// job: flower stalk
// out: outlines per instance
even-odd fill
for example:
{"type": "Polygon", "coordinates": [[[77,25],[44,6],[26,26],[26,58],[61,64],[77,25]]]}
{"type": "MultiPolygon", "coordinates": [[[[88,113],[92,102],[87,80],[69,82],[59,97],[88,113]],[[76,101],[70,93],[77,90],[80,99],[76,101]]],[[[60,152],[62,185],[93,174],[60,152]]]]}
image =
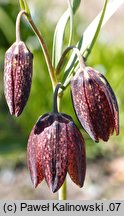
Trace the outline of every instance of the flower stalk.
{"type": "Polygon", "coordinates": [[[40,32],[37,28],[31,17],[29,18],[27,17],[28,20],[34,32],[38,38],[39,41],[44,54],[44,55],[47,65],[50,77],[52,83],[53,89],[54,90],[57,83],[57,80],[54,69],[52,65],[52,64],[48,50],[45,42],[40,32]]]}
{"type": "Polygon", "coordinates": [[[25,10],[21,10],[18,15],[16,21],[16,41],[18,44],[21,40],[20,33],[20,21],[23,14],[25,14],[25,10]]]}
{"type": "Polygon", "coordinates": [[[61,70],[61,68],[65,60],[66,55],[72,50],[74,50],[75,54],[77,55],[80,67],[83,68],[85,67],[84,61],[82,56],[78,48],[74,46],[70,46],[68,47],[67,47],[63,53],[59,62],[57,66],[56,71],[57,76],[58,76],[61,70]]]}
{"type": "MultiPolygon", "coordinates": [[[[62,102],[60,101],[61,97],[62,96],[58,96],[58,92],[59,88],[62,88],[62,84],[60,83],[58,83],[55,89],[53,101],[53,111],[54,113],[58,113],[58,108],[59,104],[58,105],[57,102],[57,98],[59,97],[59,103],[62,102]]],[[[60,109],[59,110],[60,112],[60,109]]]]}
{"type": "Polygon", "coordinates": [[[58,195],[58,199],[61,200],[66,200],[67,198],[67,189],[66,178],[62,186],[59,190],[58,195]]]}
{"type": "Polygon", "coordinates": [[[56,79],[55,71],[53,67],[51,59],[49,54],[48,49],[44,40],[40,32],[36,26],[31,16],[31,14],[26,0],[20,0],[19,3],[20,1],[20,5],[22,9],[25,9],[25,15],[32,29],[36,35],[39,41],[44,55],[48,70],[52,84],[53,88],[53,92],[57,84],[57,77],[56,79]]]}

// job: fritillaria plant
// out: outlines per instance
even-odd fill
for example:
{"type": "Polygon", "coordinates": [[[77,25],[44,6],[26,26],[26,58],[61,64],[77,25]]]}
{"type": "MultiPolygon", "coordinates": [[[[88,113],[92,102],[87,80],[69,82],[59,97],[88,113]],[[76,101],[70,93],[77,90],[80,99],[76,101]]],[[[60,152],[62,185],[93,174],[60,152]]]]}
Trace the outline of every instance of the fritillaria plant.
{"type": "Polygon", "coordinates": [[[5,55],[4,80],[4,91],[6,100],[11,114],[17,116],[21,114],[29,97],[31,86],[32,78],[33,56],[25,44],[20,38],[20,20],[22,16],[24,16],[39,40],[45,58],[53,89],[53,109],[51,113],[47,113],[40,117],[34,126],[29,136],[27,151],[27,162],[31,177],[32,182],[35,188],[45,179],[52,192],[57,192],[59,189],[59,199],[66,199],[66,174],[68,172],[73,182],[80,187],[83,187],[86,170],[86,165],[85,142],[81,133],[71,117],[60,110],[60,104],[66,88],[70,85],[73,106],[77,117],[83,128],[95,142],[99,142],[99,138],[106,142],[115,130],[117,136],[119,133],[119,111],[116,97],[110,85],[106,79],[101,73],[86,65],[87,59],[95,43],[101,28],[122,3],[116,3],[116,7],[113,7],[113,2],[106,0],[100,14],[90,25],[84,32],[82,37],[76,45],[72,45],[73,29],[73,22],[74,16],[82,0],[67,0],[68,8],[58,22],[55,31],[53,42],[53,47],[52,58],[50,57],[48,49],[42,35],[36,26],[33,20],[26,0],[21,0],[19,1],[21,9],[17,17],[16,26],[16,41],[8,50],[5,55]],[[64,35],[68,21],[70,24],[70,30],[68,44],[64,50],[64,35]],[[73,51],[68,60],[66,56],[71,51],[73,51]],[[63,63],[67,65],[63,68],[63,63]]]}
{"type": "Polygon", "coordinates": [[[57,192],[64,182],[67,172],[68,172],[73,182],[77,184],[78,186],[83,187],[86,169],[85,145],[82,135],[77,127],[71,117],[66,114],[58,112],[57,104],[57,100],[58,90],[61,85],[60,82],[55,88],[53,104],[53,112],[45,114],[39,118],[37,122],[33,128],[29,137],[28,144],[28,165],[30,172],[32,181],[35,188],[42,181],[45,176],[46,181],[52,192],[57,192]]]}

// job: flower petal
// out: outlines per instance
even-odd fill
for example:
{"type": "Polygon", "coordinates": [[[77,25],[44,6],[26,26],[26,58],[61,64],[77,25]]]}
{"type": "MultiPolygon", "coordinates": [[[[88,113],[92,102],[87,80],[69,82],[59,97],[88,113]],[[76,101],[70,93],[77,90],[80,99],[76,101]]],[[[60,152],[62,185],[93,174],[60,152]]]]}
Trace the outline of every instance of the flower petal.
{"type": "Polygon", "coordinates": [[[90,112],[91,117],[93,126],[94,126],[94,129],[97,135],[97,139],[99,140],[99,138],[103,140],[104,141],[108,141],[110,135],[113,134],[114,130],[114,116],[112,112],[111,111],[110,106],[105,94],[100,85],[97,84],[94,79],[88,78],[90,79],[85,80],[85,87],[86,97],[88,105],[90,112]]]}
{"type": "Polygon", "coordinates": [[[14,83],[13,76],[13,69],[14,65],[12,64],[13,60],[13,56],[12,53],[13,53],[15,49],[15,45],[13,44],[6,53],[5,57],[4,68],[4,92],[7,103],[11,114],[13,115],[14,113],[14,99],[13,101],[14,95],[14,86],[13,81],[14,83]]]}
{"type": "Polygon", "coordinates": [[[84,76],[84,71],[80,72],[78,76],[77,75],[75,80],[75,76],[71,81],[71,92],[73,104],[76,115],[80,122],[83,127],[93,140],[98,141],[98,138],[93,126],[91,117],[90,112],[87,101],[85,90],[84,81],[85,83],[84,76]]]}
{"type": "Polygon", "coordinates": [[[86,162],[85,147],[85,143],[81,133],[80,132],[76,126],[73,122],[70,122],[68,125],[68,160],[68,172],[73,182],[77,184],[78,186],[82,187],[84,183],[85,176],[86,170],[86,162]]]}
{"type": "Polygon", "coordinates": [[[74,108],[77,116],[80,122],[83,127],[94,141],[98,142],[100,138],[104,141],[108,141],[109,137],[113,134],[115,128],[117,136],[119,133],[119,111],[117,101],[114,93],[111,87],[106,79],[102,74],[95,70],[89,67],[85,67],[85,69],[81,71],[77,72],[77,73],[74,77],[71,82],[71,91],[73,103],[74,108]]]}
{"type": "Polygon", "coordinates": [[[5,55],[4,75],[4,85],[5,91],[4,89],[6,99],[10,110],[10,113],[16,115],[14,116],[19,116],[23,110],[25,106],[29,96],[31,86],[32,76],[32,64],[33,56],[32,54],[25,45],[24,42],[20,41],[19,43],[14,43],[7,51],[5,55]]]}
{"type": "Polygon", "coordinates": [[[106,86],[107,91],[106,95],[109,95],[109,98],[113,107],[114,115],[115,128],[116,134],[117,136],[119,133],[119,109],[116,97],[111,87],[106,78],[102,75],[100,76],[102,79],[102,81],[103,79],[106,86]]]}
{"type": "Polygon", "coordinates": [[[42,138],[42,134],[40,135],[34,133],[35,128],[35,126],[32,130],[28,140],[27,155],[27,162],[30,173],[31,179],[33,183],[34,187],[37,187],[38,185],[43,179],[44,178],[42,170],[42,163],[41,159],[42,151],[42,144],[41,142],[42,138]]]}
{"type": "Polygon", "coordinates": [[[111,109],[111,112],[113,112],[114,120],[116,135],[120,134],[119,133],[119,110],[117,100],[113,90],[112,89],[106,78],[99,72],[89,67],[87,67],[87,71],[94,80],[94,81],[98,83],[104,92],[105,94],[111,109]]]}
{"type": "Polygon", "coordinates": [[[66,125],[65,123],[61,123],[57,121],[54,121],[53,124],[48,127],[44,129],[42,140],[43,147],[42,164],[42,165],[44,176],[49,187],[51,188],[52,192],[55,192],[59,190],[59,189],[62,185],[65,179],[67,172],[67,130],[66,125]]]}

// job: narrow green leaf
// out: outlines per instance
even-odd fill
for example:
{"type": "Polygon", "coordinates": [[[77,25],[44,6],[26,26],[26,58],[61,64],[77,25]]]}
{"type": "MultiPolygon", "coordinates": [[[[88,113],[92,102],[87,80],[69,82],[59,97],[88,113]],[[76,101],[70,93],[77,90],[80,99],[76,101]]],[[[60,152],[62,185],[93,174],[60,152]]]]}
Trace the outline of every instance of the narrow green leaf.
{"type": "Polygon", "coordinates": [[[96,41],[100,31],[102,24],[105,14],[106,9],[108,2],[108,0],[106,0],[101,14],[98,25],[93,38],[90,44],[87,48],[86,51],[86,55],[84,52],[84,55],[83,55],[86,61],[88,57],[96,41]]]}
{"type": "Polygon", "coordinates": [[[81,1],[82,0],[73,0],[72,6],[73,10],[74,15],[80,5],[81,1]]]}
{"type": "MultiPolygon", "coordinates": [[[[69,19],[71,16],[71,20],[72,18],[72,14],[75,13],[79,6],[80,2],[79,0],[73,0],[72,4],[71,8],[72,7],[70,11],[70,7],[66,10],[59,20],[56,27],[54,35],[53,44],[52,58],[52,62],[54,66],[55,67],[56,67],[58,63],[62,53],[63,44],[63,40],[66,26],[69,19]]],[[[70,25],[72,25],[72,19],[71,21],[70,25]]],[[[70,40],[71,38],[71,33],[70,35],[70,40]]],[[[70,33],[72,30],[71,28],[70,33]]],[[[69,27],[72,28],[72,26],[69,27]]]]}
{"type": "Polygon", "coordinates": [[[67,22],[69,18],[70,10],[68,9],[62,16],[57,24],[54,35],[53,44],[52,58],[52,62],[54,66],[55,67],[56,67],[58,63],[62,52],[63,42],[64,33],[67,22]]]}
{"type": "MultiPolygon", "coordinates": [[[[83,54],[86,49],[90,47],[88,46],[91,44],[97,29],[99,24],[100,18],[102,15],[103,17],[103,13],[104,7],[103,9],[98,15],[87,28],[84,32],[83,35],[83,39],[82,44],[81,41],[81,40],[77,43],[77,47],[80,42],[81,44],[80,50],[81,53],[83,54]]],[[[113,0],[108,2],[104,16],[104,18],[101,24],[101,29],[104,26],[111,17],[118,9],[124,2],[124,0],[116,1],[117,0],[113,0]]],[[[68,62],[68,63],[65,69],[65,73],[67,73],[68,75],[68,77],[72,72],[72,68],[74,69],[76,67],[77,63],[77,61],[75,61],[75,64],[73,63],[75,54],[73,53],[75,52],[73,52],[69,61],[68,62]],[[70,73],[68,74],[68,72],[70,69],[70,73]]]]}
{"type": "Polygon", "coordinates": [[[68,0],[68,3],[70,11],[70,30],[69,39],[68,46],[72,45],[71,44],[73,31],[73,9],[71,3],[71,2],[72,1],[68,0]]]}
{"type": "MultiPolygon", "coordinates": [[[[87,28],[84,32],[83,36],[84,40],[81,48],[81,52],[83,55],[83,53],[91,43],[95,34],[97,28],[99,23],[100,18],[102,15],[103,9],[98,15],[87,28]]],[[[102,23],[101,28],[108,22],[111,17],[118,9],[124,2],[124,0],[117,1],[115,0],[110,0],[112,1],[108,1],[107,7],[106,9],[104,18],[102,23]]]]}

